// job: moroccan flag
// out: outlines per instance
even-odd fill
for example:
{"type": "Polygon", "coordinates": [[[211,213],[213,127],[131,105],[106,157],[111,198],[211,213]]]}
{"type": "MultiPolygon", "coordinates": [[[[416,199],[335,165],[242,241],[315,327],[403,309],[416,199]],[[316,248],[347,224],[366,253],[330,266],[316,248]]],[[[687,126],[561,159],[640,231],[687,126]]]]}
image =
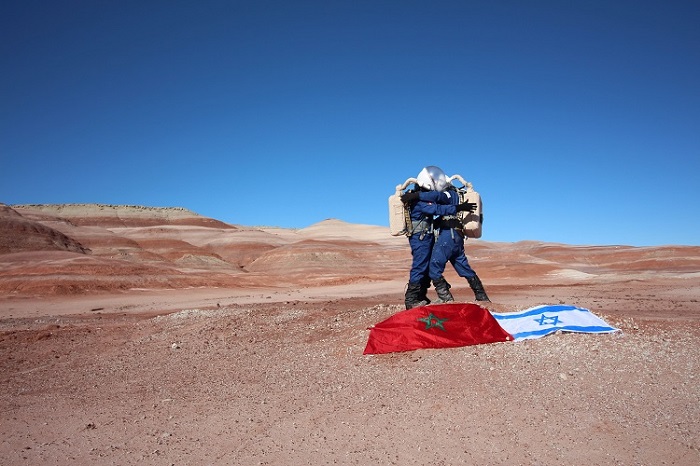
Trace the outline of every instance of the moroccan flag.
{"type": "Polygon", "coordinates": [[[487,309],[471,303],[447,303],[413,308],[396,314],[370,328],[370,333],[364,354],[379,354],[414,350],[422,348],[446,348],[507,341],[514,339],[498,323],[487,309]]]}

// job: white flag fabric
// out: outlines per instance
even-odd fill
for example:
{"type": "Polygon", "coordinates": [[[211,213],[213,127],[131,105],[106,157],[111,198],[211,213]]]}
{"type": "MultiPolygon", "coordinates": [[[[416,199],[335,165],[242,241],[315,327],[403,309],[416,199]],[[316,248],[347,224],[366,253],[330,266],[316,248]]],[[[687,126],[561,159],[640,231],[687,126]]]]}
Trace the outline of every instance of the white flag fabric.
{"type": "Polygon", "coordinates": [[[512,313],[491,313],[501,327],[513,336],[515,341],[539,338],[558,331],[588,333],[608,333],[620,330],[611,326],[587,309],[577,307],[569,305],[543,305],[512,313]]]}

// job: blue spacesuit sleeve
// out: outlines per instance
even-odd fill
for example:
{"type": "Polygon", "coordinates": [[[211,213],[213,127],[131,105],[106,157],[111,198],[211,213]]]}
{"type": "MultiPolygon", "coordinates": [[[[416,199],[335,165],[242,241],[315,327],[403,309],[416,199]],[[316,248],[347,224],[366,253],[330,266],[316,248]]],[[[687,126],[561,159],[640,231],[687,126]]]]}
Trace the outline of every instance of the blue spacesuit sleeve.
{"type": "Polygon", "coordinates": [[[449,205],[430,203],[421,201],[421,202],[416,203],[414,209],[419,212],[426,215],[435,216],[456,215],[456,205],[449,205]]]}
{"type": "MultiPolygon", "coordinates": [[[[455,205],[459,204],[459,196],[457,192],[448,190],[444,192],[435,191],[419,192],[419,200],[425,202],[431,202],[446,205],[455,205]]],[[[449,215],[454,215],[452,214],[446,214],[449,215]]]]}
{"type": "Polygon", "coordinates": [[[451,204],[450,200],[446,193],[437,191],[420,191],[419,194],[419,200],[425,202],[430,202],[442,204],[451,204]]]}

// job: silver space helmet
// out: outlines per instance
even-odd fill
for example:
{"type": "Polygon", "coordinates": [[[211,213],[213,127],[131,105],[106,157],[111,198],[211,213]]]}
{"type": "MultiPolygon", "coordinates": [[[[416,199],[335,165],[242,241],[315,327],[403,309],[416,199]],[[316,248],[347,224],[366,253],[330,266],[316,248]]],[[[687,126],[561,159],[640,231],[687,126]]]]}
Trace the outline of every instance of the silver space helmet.
{"type": "Polygon", "coordinates": [[[427,190],[443,192],[446,189],[449,183],[447,177],[443,171],[443,170],[436,166],[427,166],[421,170],[417,177],[417,182],[419,186],[427,190]]]}

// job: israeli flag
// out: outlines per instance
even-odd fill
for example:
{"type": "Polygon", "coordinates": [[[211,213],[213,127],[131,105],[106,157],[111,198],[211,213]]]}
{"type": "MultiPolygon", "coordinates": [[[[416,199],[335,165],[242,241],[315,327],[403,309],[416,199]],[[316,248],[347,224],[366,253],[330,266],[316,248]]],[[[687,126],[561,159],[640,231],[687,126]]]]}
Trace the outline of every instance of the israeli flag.
{"type": "Polygon", "coordinates": [[[513,336],[515,341],[539,338],[558,331],[586,333],[609,333],[619,331],[586,309],[568,305],[543,305],[512,313],[491,313],[501,327],[513,336]]]}

